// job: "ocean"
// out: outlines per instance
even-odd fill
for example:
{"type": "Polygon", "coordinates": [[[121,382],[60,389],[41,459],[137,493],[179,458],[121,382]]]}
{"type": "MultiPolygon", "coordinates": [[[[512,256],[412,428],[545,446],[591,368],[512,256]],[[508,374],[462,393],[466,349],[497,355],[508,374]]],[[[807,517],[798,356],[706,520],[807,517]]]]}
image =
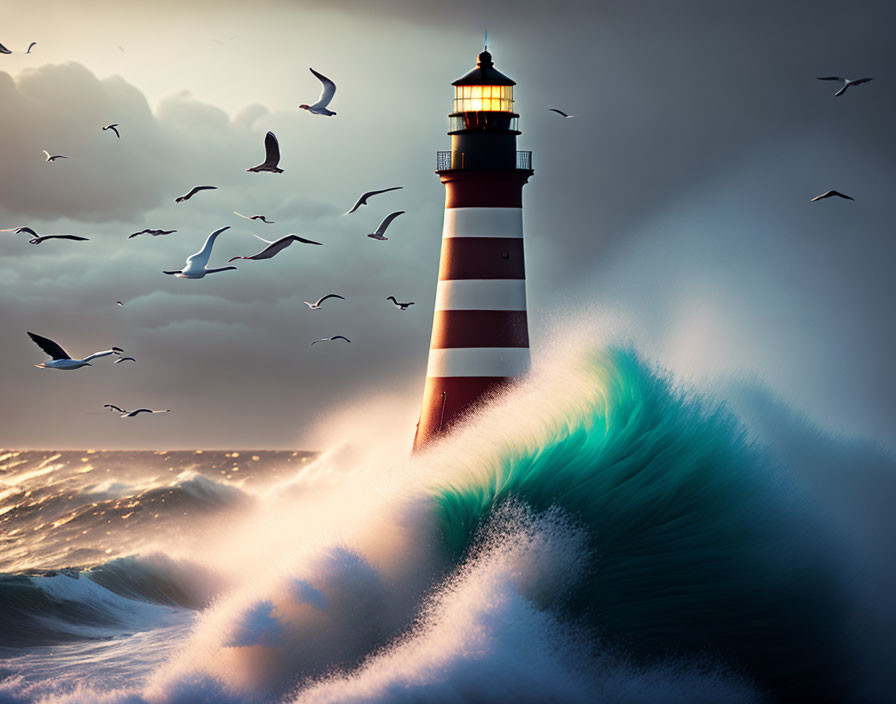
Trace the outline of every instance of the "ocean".
{"type": "Polygon", "coordinates": [[[816,427],[762,389],[748,388],[729,398],[683,385],[629,349],[592,346],[563,353],[428,452],[413,456],[377,424],[345,424],[343,439],[317,451],[0,451],[0,702],[233,702],[884,702],[896,685],[887,654],[896,622],[892,549],[895,463],[891,453],[863,439],[841,437],[816,427]]]}

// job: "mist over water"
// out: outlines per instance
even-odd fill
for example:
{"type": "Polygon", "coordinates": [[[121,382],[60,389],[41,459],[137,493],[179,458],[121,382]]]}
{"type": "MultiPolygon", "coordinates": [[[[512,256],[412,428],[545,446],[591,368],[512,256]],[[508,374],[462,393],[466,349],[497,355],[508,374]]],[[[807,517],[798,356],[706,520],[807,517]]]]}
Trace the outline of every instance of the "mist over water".
{"type": "MultiPolygon", "coordinates": [[[[532,377],[424,454],[408,457],[409,442],[358,422],[357,408],[327,422],[332,443],[319,457],[277,453],[221,453],[70,457],[57,453],[10,453],[2,459],[3,595],[0,701],[21,702],[434,702],[496,701],[645,702],[882,701],[895,683],[880,650],[892,635],[894,574],[888,553],[894,460],[873,444],[824,435],[766,391],[745,385],[720,404],[721,390],[684,388],[629,348],[605,347],[581,326],[538,357],[532,377]],[[106,466],[130,466],[107,479],[106,466]]],[[[366,416],[378,401],[362,405],[366,416]]]]}

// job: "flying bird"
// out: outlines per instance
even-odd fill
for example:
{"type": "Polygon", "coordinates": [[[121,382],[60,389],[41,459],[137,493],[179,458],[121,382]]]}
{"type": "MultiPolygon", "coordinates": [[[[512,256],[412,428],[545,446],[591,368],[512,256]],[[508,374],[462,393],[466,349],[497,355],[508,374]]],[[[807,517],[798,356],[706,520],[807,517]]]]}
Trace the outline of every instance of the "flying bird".
{"type": "Polygon", "coordinates": [[[29,241],[30,244],[38,245],[47,240],[56,239],[63,239],[77,241],[89,241],[89,238],[73,235],[65,234],[63,235],[48,235],[32,237],[29,241]]]}
{"type": "Polygon", "coordinates": [[[13,52],[8,49],[1,43],[0,44],[0,54],[10,54],[13,52]]]}
{"type": "Polygon", "coordinates": [[[124,307],[125,305],[123,301],[117,300],[116,303],[119,307],[124,307]]]}
{"type": "Polygon", "coordinates": [[[175,202],[178,203],[188,200],[194,196],[197,193],[204,190],[215,190],[218,188],[214,186],[194,186],[189,192],[184,195],[180,196],[175,199],[175,202]]]}
{"type": "Polygon", "coordinates": [[[159,236],[171,234],[178,231],[175,229],[169,230],[155,229],[145,229],[129,235],[128,238],[133,238],[138,236],[142,234],[148,234],[154,237],[159,236]]]}
{"type": "Polygon", "coordinates": [[[837,76],[829,76],[827,77],[818,77],[818,80],[833,81],[839,81],[843,82],[843,86],[834,95],[838,97],[844,94],[849,87],[866,83],[874,79],[871,78],[850,79],[837,76]]]}
{"type": "Polygon", "coordinates": [[[142,413],[157,414],[170,412],[170,409],[164,410],[158,410],[158,411],[146,408],[142,408],[131,411],[128,411],[113,404],[104,404],[104,407],[110,409],[108,410],[118,412],[122,418],[132,418],[142,413]]]}
{"type": "Polygon", "coordinates": [[[24,226],[12,228],[1,230],[5,232],[14,231],[17,235],[22,233],[30,235],[29,243],[34,244],[39,244],[44,241],[50,239],[66,239],[80,241],[88,241],[88,238],[72,235],[52,235],[40,236],[36,231],[29,227],[24,226]]]}
{"type": "Polygon", "coordinates": [[[281,173],[284,171],[278,167],[280,156],[279,142],[273,132],[268,131],[265,137],[265,160],[261,164],[247,169],[247,172],[264,172],[281,173]]]}
{"type": "Polygon", "coordinates": [[[386,216],[377,228],[375,232],[367,235],[370,238],[383,241],[387,240],[388,238],[384,236],[386,230],[394,219],[407,211],[396,211],[386,216]]]}
{"type": "Polygon", "coordinates": [[[549,108],[549,111],[553,112],[557,114],[566,119],[571,119],[575,117],[575,115],[571,115],[561,110],[554,108],[549,108]]]}
{"type": "Polygon", "coordinates": [[[114,361],[114,364],[119,364],[126,361],[132,361],[136,362],[136,359],[132,357],[128,356],[124,356],[119,358],[114,361]]]}
{"type": "Polygon", "coordinates": [[[832,197],[838,197],[854,201],[855,199],[852,197],[835,190],[829,190],[829,191],[814,197],[810,199],[810,202],[813,202],[832,197]]]}
{"type": "Polygon", "coordinates": [[[69,157],[62,155],[52,155],[46,150],[42,150],[46,157],[46,162],[53,162],[58,159],[66,159],[69,157]]]}
{"type": "Polygon", "coordinates": [[[414,302],[410,302],[402,303],[396,300],[394,296],[390,296],[385,299],[388,301],[392,301],[395,307],[405,312],[411,305],[414,305],[414,302]]]}
{"type": "Polygon", "coordinates": [[[71,370],[90,365],[90,361],[96,358],[112,355],[120,355],[125,351],[121,348],[116,347],[90,355],[82,359],[73,359],[55,342],[49,339],[27,331],[28,336],[47,354],[52,358],[48,361],[34,366],[41,368],[48,368],[64,370],[71,370]]]}
{"type": "Polygon", "coordinates": [[[26,54],[30,54],[32,49],[37,43],[36,41],[32,41],[29,45],[25,52],[26,54]]]}
{"type": "Polygon", "coordinates": [[[262,251],[250,256],[239,256],[231,258],[229,263],[238,259],[257,260],[270,259],[294,242],[306,243],[316,245],[321,245],[322,243],[303,238],[294,234],[290,234],[275,241],[270,241],[254,235],[258,239],[268,244],[262,251]]]}
{"type": "Polygon", "coordinates": [[[360,207],[368,204],[367,201],[372,196],[404,188],[402,187],[392,187],[384,189],[370,191],[363,193],[351,209],[345,213],[347,215],[355,212],[360,207]]]}
{"type": "Polygon", "coordinates": [[[266,224],[274,224],[276,222],[267,220],[265,215],[259,214],[248,216],[242,214],[236,211],[233,211],[234,214],[244,219],[251,220],[259,220],[266,224]]]}
{"type": "Polygon", "coordinates": [[[236,267],[230,266],[212,269],[208,269],[207,265],[211,255],[216,238],[223,232],[229,228],[228,225],[209,234],[202,248],[192,255],[187,258],[185,267],[181,270],[164,271],[163,273],[167,275],[173,275],[179,278],[194,279],[200,279],[209,274],[230,270],[235,270],[236,267]]]}
{"type": "Polygon", "coordinates": [[[120,125],[117,123],[112,123],[101,128],[104,131],[110,130],[114,132],[116,136],[120,139],[120,134],[116,128],[120,125]]]}
{"type": "Polygon", "coordinates": [[[311,105],[304,104],[300,105],[300,109],[304,109],[314,114],[329,116],[333,116],[337,114],[327,108],[333,98],[336,90],[336,86],[334,82],[310,67],[312,74],[318,78],[323,85],[321,94],[317,102],[311,105]]]}
{"type": "Polygon", "coordinates": [[[330,298],[335,298],[345,300],[343,296],[336,294],[328,294],[318,299],[315,303],[304,301],[304,303],[309,309],[313,310],[317,310],[321,308],[322,302],[330,298]]]}
{"type": "Polygon", "coordinates": [[[347,341],[345,342],[352,343],[347,337],[341,335],[337,335],[327,338],[323,338],[316,340],[311,343],[312,346],[320,342],[324,342],[333,341],[341,339],[347,341]]]}

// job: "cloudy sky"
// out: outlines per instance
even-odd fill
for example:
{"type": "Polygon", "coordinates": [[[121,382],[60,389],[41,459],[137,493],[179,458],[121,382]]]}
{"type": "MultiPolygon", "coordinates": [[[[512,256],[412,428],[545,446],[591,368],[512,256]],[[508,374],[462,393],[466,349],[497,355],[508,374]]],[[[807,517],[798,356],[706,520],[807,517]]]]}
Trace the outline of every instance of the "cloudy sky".
{"type": "Polygon", "coordinates": [[[473,67],[486,27],[497,68],[516,79],[521,148],[534,150],[535,175],[525,189],[524,214],[533,356],[540,365],[566,325],[591,328],[608,343],[630,342],[674,373],[720,395],[745,382],[760,384],[825,428],[896,446],[893,193],[896,189],[896,142],[893,138],[896,5],[883,2],[467,2],[369,1],[156,2],[31,0],[5,3],[1,42],[15,53],[0,58],[0,228],[28,224],[39,232],[85,234],[91,242],[30,245],[19,235],[0,233],[0,447],[166,447],[315,448],[329,414],[375,397],[386,412],[368,422],[413,426],[422,390],[434,297],[444,192],[434,173],[436,149],[445,149],[453,80],[473,67]],[[161,275],[181,265],[211,231],[226,225],[211,263],[258,251],[252,232],[269,238],[295,232],[326,243],[320,248],[294,246],[275,259],[195,282],[161,275]],[[25,335],[26,329],[53,338],[77,357],[117,343],[139,360],[136,365],[105,363],[67,374],[32,367],[45,358],[25,335]],[[310,65],[337,81],[334,119],[316,117],[296,108],[320,92],[310,65]],[[283,175],[249,174],[244,169],[261,161],[267,129],[281,140],[283,175]],[[102,403],[170,408],[174,413],[126,423],[103,413],[102,403]],[[348,217],[339,217],[363,190],[404,185],[348,217]],[[834,99],[835,85],[814,78],[833,74],[876,79],[834,99]],[[385,243],[364,238],[387,212],[403,208],[385,243]],[[301,303],[333,290],[349,299],[313,313],[301,303]],[[172,199],[200,182],[220,187],[177,206],[172,199]],[[310,340],[336,333],[351,337],[353,345],[309,347],[310,340]],[[807,200],[830,187],[856,196],[856,202],[807,200]],[[144,226],[179,230],[169,237],[126,238],[144,226]],[[232,211],[267,213],[276,225],[249,225],[232,211]],[[418,304],[402,314],[383,301],[390,294],[418,304]],[[42,148],[71,158],[47,165],[42,148]],[[549,106],[577,114],[574,120],[558,119],[549,106]],[[99,127],[119,122],[121,140],[99,127]]]}

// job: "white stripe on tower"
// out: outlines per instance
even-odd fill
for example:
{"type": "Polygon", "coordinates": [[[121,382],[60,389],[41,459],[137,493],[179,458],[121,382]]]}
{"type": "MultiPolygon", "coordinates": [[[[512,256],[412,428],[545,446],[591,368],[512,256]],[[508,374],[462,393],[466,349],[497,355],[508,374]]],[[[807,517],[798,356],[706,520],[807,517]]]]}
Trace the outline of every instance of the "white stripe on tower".
{"type": "Polygon", "coordinates": [[[491,208],[487,207],[460,207],[445,209],[442,238],[461,237],[476,237],[523,238],[522,208],[516,207],[491,208]]]}
{"type": "Polygon", "coordinates": [[[467,279],[438,281],[435,305],[435,311],[448,310],[493,310],[526,311],[526,291],[524,279],[467,279]]]}
{"type": "Polygon", "coordinates": [[[522,376],[529,371],[530,352],[528,347],[491,347],[489,348],[438,348],[430,350],[427,372],[427,377],[499,377],[506,378],[522,376]]]}

